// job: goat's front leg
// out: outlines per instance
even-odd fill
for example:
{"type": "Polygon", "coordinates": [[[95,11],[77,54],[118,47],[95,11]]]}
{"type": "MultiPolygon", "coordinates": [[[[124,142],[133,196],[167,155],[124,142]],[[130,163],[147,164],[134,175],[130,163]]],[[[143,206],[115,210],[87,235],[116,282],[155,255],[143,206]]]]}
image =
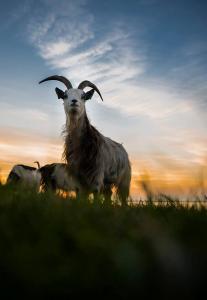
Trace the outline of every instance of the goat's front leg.
{"type": "Polygon", "coordinates": [[[91,186],[91,192],[92,192],[94,197],[94,201],[98,202],[99,200],[100,202],[100,197],[102,189],[103,184],[102,182],[102,178],[98,178],[100,179],[96,179],[96,180],[91,186]]]}
{"type": "Polygon", "coordinates": [[[111,199],[112,195],[112,188],[110,184],[109,185],[105,185],[103,189],[104,201],[105,204],[110,204],[112,203],[111,199]]]}

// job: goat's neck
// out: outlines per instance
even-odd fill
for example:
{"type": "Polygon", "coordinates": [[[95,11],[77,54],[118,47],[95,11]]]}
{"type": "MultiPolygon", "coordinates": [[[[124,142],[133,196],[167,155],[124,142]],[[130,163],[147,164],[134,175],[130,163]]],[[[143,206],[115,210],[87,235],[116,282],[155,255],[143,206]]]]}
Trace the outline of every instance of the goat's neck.
{"type": "Polygon", "coordinates": [[[81,140],[81,138],[85,133],[90,125],[89,121],[85,112],[82,115],[78,117],[75,115],[70,116],[70,118],[67,118],[66,122],[67,130],[68,133],[72,140],[78,142],[76,141],[81,140]]]}
{"type": "Polygon", "coordinates": [[[76,170],[82,157],[80,154],[83,150],[82,146],[85,134],[87,135],[88,127],[89,129],[90,125],[87,116],[85,112],[83,115],[78,118],[75,116],[70,116],[70,120],[69,118],[67,118],[66,123],[66,130],[67,134],[65,142],[64,157],[67,163],[70,165],[72,172],[76,172],[76,170]]]}

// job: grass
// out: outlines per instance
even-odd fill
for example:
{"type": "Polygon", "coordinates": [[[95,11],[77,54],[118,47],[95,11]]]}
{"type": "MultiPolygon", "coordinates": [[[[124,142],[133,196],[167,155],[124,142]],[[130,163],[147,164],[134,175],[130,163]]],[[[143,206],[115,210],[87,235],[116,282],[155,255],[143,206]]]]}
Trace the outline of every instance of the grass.
{"type": "Polygon", "coordinates": [[[152,204],[123,207],[117,204],[111,205],[105,205],[99,201],[90,203],[84,199],[64,199],[49,193],[39,194],[26,190],[19,191],[7,186],[0,185],[0,291],[4,300],[19,295],[28,299],[35,298],[57,297],[59,299],[71,297],[76,298],[82,295],[89,295],[97,299],[106,298],[128,299],[133,296],[145,298],[159,296],[160,299],[174,299],[175,297],[185,299],[199,299],[205,289],[207,260],[207,210],[203,205],[185,207],[171,200],[165,205],[161,202],[156,205],[152,204]]]}

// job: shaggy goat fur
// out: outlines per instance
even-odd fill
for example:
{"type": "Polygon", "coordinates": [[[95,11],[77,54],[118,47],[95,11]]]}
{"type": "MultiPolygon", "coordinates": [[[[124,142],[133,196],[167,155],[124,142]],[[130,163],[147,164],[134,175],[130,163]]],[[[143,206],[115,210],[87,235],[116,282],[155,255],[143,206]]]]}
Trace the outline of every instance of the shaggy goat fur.
{"type": "Polygon", "coordinates": [[[59,98],[63,99],[66,116],[66,121],[65,134],[66,132],[65,142],[64,157],[67,163],[69,173],[80,183],[81,187],[80,192],[87,195],[90,193],[103,193],[106,200],[110,200],[112,187],[116,188],[119,197],[123,204],[125,204],[129,195],[129,191],[131,176],[131,168],[128,155],[123,146],[107,137],[104,136],[89,123],[85,108],[85,102],[92,98],[95,90],[103,100],[101,93],[95,85],[89,81],[84,81],[80,83],[77,89],[73,89],[71,82],[63,76],[53,75],[39,82],[41,83],[50,80],[57,80],[65,84],[68,89],[64,92],[57,88],[56,89],[56,93],[59,98]],[[87,87],[91,87],[92,89],[86,93],[82,90],[87,87]]]}
{"type": "Polygon", "coordinates": [[[79,181],[85,193],[89,194],[91,192],[102,192],[108,201],[111,196],[111,190],[113,186],[117,188],[117,192],[122,202],[125,202],[127,197],[129,196],[129,188],[131,177],[131,169],[127,153],[122,145],[101,134],[95,127],[91,125],[85,112],[85,114],[78,121],[71,119],[68,127],[66,124],[66,135],[65,142],[64,157],[70,169],[70,171],[79,181]]]}
{"type": "Polygon", "coordinates": [[[51,164],[48,164],[40,168],[39,170],[41,174],[41,186],[43,191],[53,190],[55,193],[57,190],[70,191],[78,191],[78,184],[68,173],[67,165],[62,163],[55,163],[51,164]]]}

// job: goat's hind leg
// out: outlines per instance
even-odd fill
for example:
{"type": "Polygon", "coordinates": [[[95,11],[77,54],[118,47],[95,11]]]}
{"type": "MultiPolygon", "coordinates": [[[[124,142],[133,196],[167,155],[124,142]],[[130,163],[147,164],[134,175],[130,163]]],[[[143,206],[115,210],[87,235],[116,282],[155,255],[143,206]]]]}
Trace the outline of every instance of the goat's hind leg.
{"type": "Polygon", "coordinates": [[[127,204],[127,200],[129,196],[129,192],[130,186],[128,183],[121,183],[117,188],[117,194],[120,201],[123,206],[126,206],[127,204]]]}

